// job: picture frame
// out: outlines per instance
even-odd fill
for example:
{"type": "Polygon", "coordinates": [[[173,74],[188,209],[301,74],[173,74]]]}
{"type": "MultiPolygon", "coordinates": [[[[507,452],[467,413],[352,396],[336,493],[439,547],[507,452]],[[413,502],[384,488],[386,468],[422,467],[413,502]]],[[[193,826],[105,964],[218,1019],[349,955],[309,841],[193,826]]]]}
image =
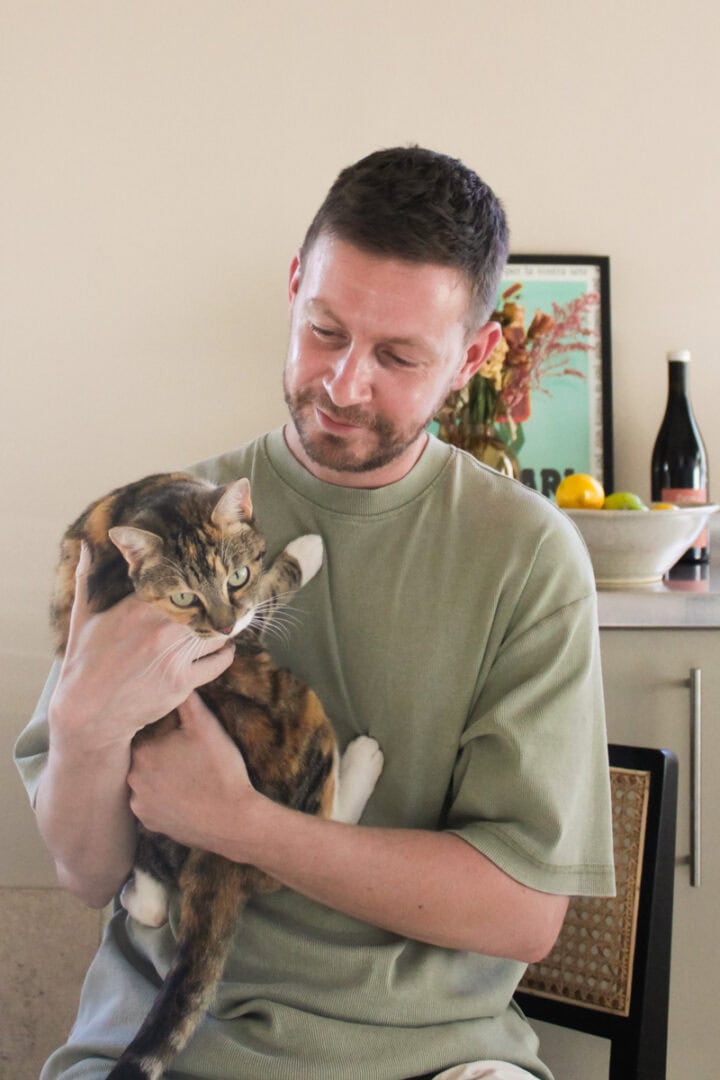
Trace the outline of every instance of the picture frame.
{"type": "Polygon", "coordinates": [[[520,286],[510,298],[524,308],[526,330],[536,311],[555,317],[580,311],[582,329],[563,337],[568,343],[567,364],[553,364],[554,371],[531,392],[530,414],[522,424],[522,442],[516,453],[520,467],[520,480],[548,496],[552,496],[561,479],[570,473],[589,473],[602,483],[607,492],[613,491],[613,463],[609,257],[588,255],[512,254],[502,275],[498,305],[502,307],[502,294],[514,285],[520,286]]]}

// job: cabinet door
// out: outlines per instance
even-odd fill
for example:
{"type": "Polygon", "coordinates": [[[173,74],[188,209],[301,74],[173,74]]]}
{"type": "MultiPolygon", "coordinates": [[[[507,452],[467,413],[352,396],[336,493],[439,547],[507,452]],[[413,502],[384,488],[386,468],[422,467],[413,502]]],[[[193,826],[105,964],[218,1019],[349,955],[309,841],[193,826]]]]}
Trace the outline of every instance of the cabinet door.
{"type": "MultiPolygon", "coordinates": [[[[610,630],[601,631],[601,642],[609,740],[617,743],[673,749],[679,758],[680,780],[667,1080],[714,1080],[720,1073],[720,1025],[717,1019],[717,1001],[720,996],[720,968],[717,962],[720,919],[720,791],[720,662],[720,630],[610,630]],[[690,886],[690,672],[691,668],[701,668],[702,702],[702,752],[701,885],[690,886]]],[[[608,1080],[609,1048],[608,1042],[539,1023],[534,1025],[541,1038],[541,1055],[560,1080],[608,1080]]]]}
{"type": "Polygon", "coordinates": [[[720,857],[717,850],[720,831],[720,728],[717,715],[720,704],[720,631],[688,630],[603,630],[601,639],[609,741],[673,749],[678,756],[680,768],[672,964],[668,1064],[668,1080],[714,1080],[720,1067],[720,1026],[717,1021],[717,1000],[720,987],[717,940],[720,890],[720,857]],[[689,673],[694,667],[701,670],[702,746],[700,884],[695,888],[690,885],[691,757],[690,721],[691,711],[689,673]]]}

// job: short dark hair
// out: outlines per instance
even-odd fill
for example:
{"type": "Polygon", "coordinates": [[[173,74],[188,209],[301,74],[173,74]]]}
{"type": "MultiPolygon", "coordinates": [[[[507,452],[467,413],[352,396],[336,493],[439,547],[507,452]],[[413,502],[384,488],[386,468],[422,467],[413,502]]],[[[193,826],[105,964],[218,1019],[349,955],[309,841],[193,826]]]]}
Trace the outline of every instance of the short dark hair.
{"type": "Polygon", "coordinates": [[[465,276],[471,293],[470,318],[475,328],[483,324],[495,307],[500,276],[508,255],[509,235],[504,208],[489,186],[471,169],[455,158],[416,146],[385,149],[373,153],[341,171],[309,227],[300,254],[306,256],[320,233],[332,235],[368,252],[419,262],[433,263],[455,268],[465,276]]]}

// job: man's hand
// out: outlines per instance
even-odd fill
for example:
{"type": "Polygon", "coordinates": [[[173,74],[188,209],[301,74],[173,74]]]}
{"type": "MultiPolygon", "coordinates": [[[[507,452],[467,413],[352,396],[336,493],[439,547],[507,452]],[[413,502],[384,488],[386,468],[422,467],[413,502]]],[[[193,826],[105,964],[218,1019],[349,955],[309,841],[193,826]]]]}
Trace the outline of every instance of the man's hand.
{"type": "Polygon", "coordinates": [[[93,615],[87,603],[87,576],[91,566],[88,549],[84,546],[76,575],[76,594],[71,616],[69,638],[59,680],[50,708],[51,731],[56,744],[82,738],[86,749],[89,743],[96,747],[126,746],[139,729],[169,713],[197,687],[217,678],[232,662],[234,650],[223,638],[199,638],[149,604],[132,595],[105,612],[93,615]]]}
{"type": "Polygon", "coordinates": [[[127,776],[130,765],[130,743],[138,730],[174,710],[195,688],[219,676],[232,662],[234,650],[222,637],[200,640],[133,595],[101,614],[91,613],[87,601],[88,551],[84,550],[77,569],[75,602],[72,610],[68,643],[59,678],[49,706],[50,752],[38,793],[36,808],[39,829],[54,860],[60,882],[91,906],[101,907],[110,900],[131,869],[136,842],[136,822],[130,810],[127,776]]]}
{"type": "Polygon", "coordinates": [[[137,818],[150,830],[163,833],[184,844],[217,851],[235,834],[244,809],[259,797],[250,783],[241,753],[196,692],[178,710],[180,726],[172,730],[142,738],[132,748],[132,766],[127,778],[131,791],[130,807],[137,818]]]}

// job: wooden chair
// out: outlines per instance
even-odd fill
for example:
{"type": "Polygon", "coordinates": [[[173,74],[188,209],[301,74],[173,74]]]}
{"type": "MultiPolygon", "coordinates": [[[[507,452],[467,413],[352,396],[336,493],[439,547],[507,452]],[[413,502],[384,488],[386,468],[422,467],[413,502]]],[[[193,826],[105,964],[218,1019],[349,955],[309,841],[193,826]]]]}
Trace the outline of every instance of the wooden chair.
{"type": "Polygon", "coordinates": [[[615,898],[573,897],[557,944],[547,958],[529,966],[515,997],[526,1016],[611,1040],[609,1080],[665,1080],[666,1068],[677,796],[677,760],[671,751],[610,745],[610,756],[617,894],[615,898]]]}

